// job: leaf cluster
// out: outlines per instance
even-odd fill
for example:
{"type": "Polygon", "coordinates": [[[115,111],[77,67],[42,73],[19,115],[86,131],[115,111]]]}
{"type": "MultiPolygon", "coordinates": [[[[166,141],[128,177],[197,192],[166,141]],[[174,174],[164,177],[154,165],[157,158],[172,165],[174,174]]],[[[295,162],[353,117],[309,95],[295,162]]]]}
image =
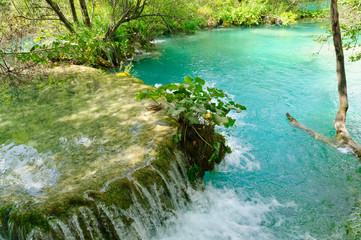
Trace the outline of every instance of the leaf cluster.
{"type": "Polygon", "coordinates": [[[361,16],[361,0],[344,0],[340,2],[341,7],[341,15],[342,17],[340,26],[342,31],[343,45],[346,50],[352,50],[352,54],[348,59],[353,62],[361,60],[361,52],[360,50],[361,44],[359,40],[361,33],[361,22],[360,24],[361,16]]]}
{"type": "Polygon", "coordinates": [[[243,110],[246,110],[246,107],[235,102],[230,99],[229,96],[219,89],[211,87],[205,87],[205,80],[198,77],[194,78],[186,77],[183,82],[163,85],[153,90],[145,90],[136,95],[136,99],[152,98],[154,100],[162,99],[166,102],[167,114],[178,121],[184,121],[188,124],[202,124],[214,126],[225,126],[226,128],[234,126],[235,122],[233,118],[228,116],[228,114],[232,109],[239,113],[243,110]]]}

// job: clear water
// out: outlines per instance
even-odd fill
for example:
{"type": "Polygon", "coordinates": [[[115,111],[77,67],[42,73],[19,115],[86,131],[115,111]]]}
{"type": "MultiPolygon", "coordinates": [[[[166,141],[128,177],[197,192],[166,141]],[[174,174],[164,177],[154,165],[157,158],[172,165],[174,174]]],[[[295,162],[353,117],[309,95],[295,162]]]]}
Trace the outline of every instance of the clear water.
{"type": "MultiPolygon", "coordinates": [[[[330,137],[334,134],[333,122],[338,106],[337,83],[335,71],[335,58],[332,45],[325,45],[318,56],[310,56],[321,47],[313,41],[312,34],[324,33],[319,23],[305,23],[289,27],[263,27],[218,29],[201,31],[193,35],[178,36],[174,39],[166,38],[157,43],[157,51],[164,54],[155,58],[143,59],[135,64],[134,74],[149,84],[155,85],[181,81],[184,76],[198,76],[207,80],[209,85],[224,89],[238,102],[247,106],[248,110],[236,116],[238,121],[237,127],[230,131],[219,129],[229,135],[229,141],[235,150],[214,173],[205,176],[206,190],[193,196],[193,204],[181,212],[170,227],[165,230],[159,239],[346,239],[345,225],[352,209],[361,196],[359,188],[361,180],[360,165],[356,159],[342,149],[337,150],[316,141],[303,132],[290,126],[285,115],[288,112],[301,122],[330,137]]],[[[361,80],[361,63],[347,63],[350,107],[347,122],[349,130],[356,141],[361,143],[361,80]]]]}

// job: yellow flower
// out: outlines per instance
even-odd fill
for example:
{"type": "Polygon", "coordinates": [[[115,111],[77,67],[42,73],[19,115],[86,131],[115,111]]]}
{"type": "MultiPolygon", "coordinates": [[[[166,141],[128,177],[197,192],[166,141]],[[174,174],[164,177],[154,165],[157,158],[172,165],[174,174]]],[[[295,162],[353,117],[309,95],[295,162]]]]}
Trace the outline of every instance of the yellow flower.
{"type": "Polygon", "coordinates": [[[130,77],[131,75],[127,72],[119,72],[121,73],[116,73],[117,76],[121,76],[130,77]]]}
{"type": "Polygon", "coordinates": [[[203,117],[206,119],[208,119],[212,118],[212,113],[208,112],[207,114],[203,114],[203,117]]]}

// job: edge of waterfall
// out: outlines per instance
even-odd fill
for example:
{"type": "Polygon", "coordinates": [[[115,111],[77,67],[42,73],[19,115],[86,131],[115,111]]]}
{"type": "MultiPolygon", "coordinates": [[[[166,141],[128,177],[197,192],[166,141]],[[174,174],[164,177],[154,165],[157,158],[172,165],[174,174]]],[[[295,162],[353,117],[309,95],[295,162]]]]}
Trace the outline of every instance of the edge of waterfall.
{"type": "MultiPolygon", "coordinates": [[[[120,170],[115,171],[118,165],[111,165],[111,173],[102,172],[91,175],[83,173],[81,182],[74,183],[72,187],[59,189],[55,192],[49,190],[51,196],[39,198],[33,197],[0,199],[0,238],[11,239],[149,239],[159,234],[168,221],[176,215],[177,210],[183,208],[189,200],[189,189],[197,188],[195,184],[190,185],[187,179],[188,162],[181,152],[177,150],[172,138],[176,128],[163,112],[147,113],[144,107],[152,103],[148,101],[141,101],[135,102],[133,93],[150,86],[145,85],[141,80],[100,73],[88,68],[77,66],[66,67],[50,70],[50,74],[55,77],[66,73],[71,74],[80,74],[94,82],[94,78],[105,78],[109,81],[117,81],[131,89],[131,93],[122,100],[131,103],[134,113],[146,119],[146,127],[144,131],[148,133],[145,137],[147,151],[141,154],[128,154],[127,158],[128,164],[122,165],[120,170]]],[[[136,140],[134,145],[129,145],[129,151],[137,151],[135,147],[144,146],[136,140]]],[[[103,159],[103,165],[97,166],[101,168],[108,163],[103,159]]],[[[128,91],[127,87],[120,91],[128,91]]],[[[142,134],[138,134],[141,139],[142,134]]]]}

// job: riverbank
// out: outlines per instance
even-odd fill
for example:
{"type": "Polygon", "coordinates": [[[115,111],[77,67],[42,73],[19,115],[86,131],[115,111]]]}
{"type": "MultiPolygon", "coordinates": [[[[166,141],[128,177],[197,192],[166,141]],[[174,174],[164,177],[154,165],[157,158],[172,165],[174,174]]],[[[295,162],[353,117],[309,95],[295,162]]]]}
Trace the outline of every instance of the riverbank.
{"type": "Polygon", "coordinates": [[[1,88],[0,123],[0,159],[1,183],[0,235],[7,239],[63,239],[67,238],[84,239],[148,239],[156,233],[166,220],[174,215],[174,211],[184,206],[188,200],[187,162],[181,153],[176,150],[172,137],[176,130],[176,124],[161,111],[157,112],[147,111],[146,107],[152,104],[151,100],[135,100],[135,95],[141,90],[151,88],[138,79],[100,73],[98,70],[80,66],[71,66],[52,69],[46,73],[49,77],[31,82],[16,89],[1,88]]]}

